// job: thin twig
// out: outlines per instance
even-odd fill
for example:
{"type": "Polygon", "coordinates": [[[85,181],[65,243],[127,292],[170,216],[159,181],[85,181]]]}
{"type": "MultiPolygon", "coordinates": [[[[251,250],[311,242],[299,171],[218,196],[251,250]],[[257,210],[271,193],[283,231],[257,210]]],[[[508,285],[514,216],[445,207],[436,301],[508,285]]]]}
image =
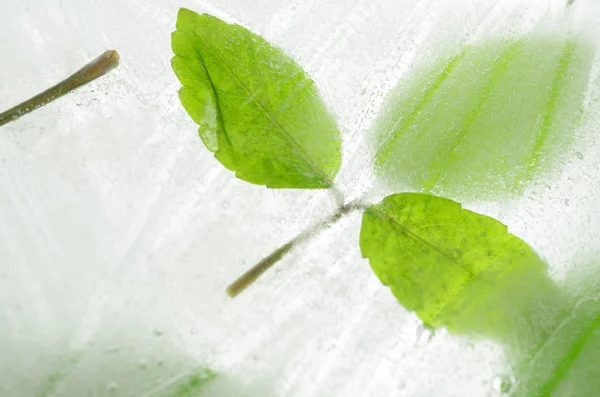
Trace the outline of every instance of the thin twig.
{"type": "Polygon", "coordinates": [[[109,72],[118,66],[119,62],[119,56],[117,52],[113,50],[108,50],[63,81],[22,103],[0,114],[0,126],[9,123],[30,112],[98,78],[109,72]]]}
{"type": "Polygon", "coordinates": [[[251,285],[264,273],[283,258],[289,252],[299,244],[313,237],[319,232],[325,228],[334,224],[345,215],[353,210],[358,208],[354,202],[340,207],[338,211],[333,215],[310,228],[305,230],[289,241],[274,251],[251,268],[229,285],[226,290],[228,295],[233,298],[242,292],[251,285]]]}

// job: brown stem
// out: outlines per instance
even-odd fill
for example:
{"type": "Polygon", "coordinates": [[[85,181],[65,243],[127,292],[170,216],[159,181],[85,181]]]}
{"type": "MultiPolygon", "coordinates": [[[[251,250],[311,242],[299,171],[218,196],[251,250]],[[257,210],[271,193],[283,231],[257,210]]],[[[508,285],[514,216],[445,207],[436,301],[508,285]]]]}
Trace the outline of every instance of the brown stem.
{"type": "Polygon", "coordinates": [[[9,123],[30,112],[98,78],[109,72],[118,66],[119,62],[119,56],[117,52],[113,50],[108,50],[63,81],[22,103],[0,114],[0,126],[9,123]]]}
{"type": "Polygon", "coordinates": [[[264,273],[283,258],[289,252],[297,245],[313,237],[323,229],[336,223],[342,216],[359,207],[356,204],[352,203],[343,206],[333,215],[310,228],[305,230],[289,241],[274,251],[251,268],[229,285],[226,290],[228,295],[233,298],[242,292],[251,285],[264,273]]]}

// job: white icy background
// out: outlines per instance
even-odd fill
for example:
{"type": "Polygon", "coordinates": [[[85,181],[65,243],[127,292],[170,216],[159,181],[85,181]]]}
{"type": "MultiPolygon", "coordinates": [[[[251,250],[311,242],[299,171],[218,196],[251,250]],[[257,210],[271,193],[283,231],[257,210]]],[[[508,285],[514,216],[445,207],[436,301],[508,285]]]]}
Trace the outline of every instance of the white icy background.
{"type": "MultiPolygon", "coordinates": [[[[498,376],[507,373],[500,348],[486,341],[469,341],[438,331],[430,340],[415,316],[405,311],[373,274],[357,247],[360,219],[356,213],[294,251],[243,295],[232,301],[224,293],[225,286],[253,263],[334,209],[334,203],[325,191],[269,190],[239,181],[205,151],[193,125],[176,98],[179,85],[170,68],[170,36],[180,6],[243,24],[288,52],[313,76],[343,130],[345,164],[337,182],[351,199],[369,190],[371,180],[366,133],[387,91],[420,63],[465,42],[495,34],[513,34],[565,24],[575,30],[595,25],[600,18],[596,0],[578,0],[567,18],[563,1],[365,0],[216,0],[212,1],[134,0],[2,0],[0,15],[0,109],[8,108],[62,79],[108,48],[120,52],[121,66],[102,79],[0,129],[0,396],[164,396],[171,385],[206,363],[224,375],[211,392],[215,396],[263,397],[338,396],[498,396],[498,376]]],[[[561,172],[533,187],[522,199],[510,202],[466,205],[500,219],[547,258],[553,276],[560,278],[577,260],[593,255],[600,238],[599,62],[596,58],[587,95],[588,110],[577,148],[561,172]]]]}

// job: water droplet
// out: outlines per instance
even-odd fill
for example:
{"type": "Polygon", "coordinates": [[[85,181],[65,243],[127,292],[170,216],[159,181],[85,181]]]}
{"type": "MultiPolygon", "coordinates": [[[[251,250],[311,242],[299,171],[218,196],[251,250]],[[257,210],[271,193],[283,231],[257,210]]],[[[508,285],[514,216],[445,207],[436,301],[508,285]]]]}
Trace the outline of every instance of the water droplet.
{"type": "Polygon", "coordinates": [[[153,335],[156,337],[160,337],[163,336],[164,332],[159,329],[154,329],[153,331],[153,335]]]}
{"type": "Polygon", "coordinates": [[[582,153],[580,152],[575,152],[574,154],[577,159],[582,160],[584,159],[584,157],[582,153]]]}
{"type": "Polygon", "coordinates": [[[227,209],[230,207],[230,202],[226,200],[224,200],[221,204],[222,208],[227,209]]]}
{"type": "Polygon", "coordinates": [[[146,370],[148,367],[148,361],[144,359],[139,362],[139,366],[141,370],[146,370]]]}

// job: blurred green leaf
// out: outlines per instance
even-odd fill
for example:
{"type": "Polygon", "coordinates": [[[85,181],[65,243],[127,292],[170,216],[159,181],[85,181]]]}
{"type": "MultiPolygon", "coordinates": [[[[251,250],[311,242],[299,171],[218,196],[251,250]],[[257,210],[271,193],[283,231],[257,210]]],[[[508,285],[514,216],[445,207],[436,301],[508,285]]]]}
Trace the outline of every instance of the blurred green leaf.
{"type": "Polygon", "coordinates": [[[572,396],[592,397],[597,396],[600,391],[600,370],[597,365],[600,351],[600,306],[597,298],[583,301],[573,308],[572,314],[566,318],[555,331],[540,348],[538,352],[528,360],[524,361],[519,369],[524,386],[518,390],[519,396],[549,397],[572,396]]]}
{"type": "Polygon", "coordinates": [[[70,373],[79,363],[83,355],[83,351],[76,351],[69,356],[62,359],[60,363],[56,365],[56,370],[43,379],[36,393],[36,397],[50,397],[54,395],[57,387],[70,373]]]}
{"type": "Polygon", "coordinates": [[[225,167],[236,172],[236,176],[249,182],[274,188],[330,188],[341,164],[341,138],[334,118],[328,111],[313,82],[297,63],[259,36],[238,25],[230,25],[210,15],[200,15],[187,9],[179,9],[176,30],[172,35],[172,48],[176,55],[172,60],[172,67],[182,85],[179,96],[185,109],[199,126],[199,133],[206,146],[225,167]]]}
{"type": "Polygon", "coordinates": [[[552,331],[537,343],[534,350],[525,355],[516,350],[510,359],[515,363],[515,373],[519,374],[519,386],[513,395],[520,397],[552,397],[573,396],[592,397],[597,395],[600,388],[600,368],[597,364],[600,350],[600,275],[596,262],[585,264],[580,262],[570,273],[562,288],[567,291],[568,299],[562,304],[568,308],[563,315],[558,318],[552,331]]]}
{"type": "MultiPolygon", "coordinates": [[[[135,396],[156,397],[187,397],[216,396],[219,392],[212,389],[216,380],[224,378],[221,374],[203,365],[199,366],[194,362],[179,358],[174,360],[170,358],[164,363],[164,356],[156,360],[139,360],[137,356],[132,356],[130,350],[122,352],[102,347],[90,346],[89,350],[77,350],[64,357],[45,357],[43,361],[51,368],[50,373],[41,377],[35,372],[19,387],[16,395],[39,397],[104,396],[117,397],[135,396]],[[34,393],[26,392],[30,384],[34,385],[34,393]],[[107,350],[112,352],[107,354],[107,350]]],[[[227,385],[232,384],[231,379],[227,379],[227,385]]],[[[97,346],[103,346],[102,342],[97,346]]]]}
{"type": "Polygon", "coordinates": [[[537,175],[558,163],[572,137],[576,125],[581,115],[583,97],[587,86],[593,53],[591,47],[575,38],[564,39],[558,38],[532,37],[517,39],[492,41],[462,48],[459,53],[438,60],[432,67],[418,71],[407,83],[400,84],[390,95],[374,128],[378,153],[376,159],[377,173],[395,190],[411,188],[456,199],[486,199],[518,193],[537,175]]]}

